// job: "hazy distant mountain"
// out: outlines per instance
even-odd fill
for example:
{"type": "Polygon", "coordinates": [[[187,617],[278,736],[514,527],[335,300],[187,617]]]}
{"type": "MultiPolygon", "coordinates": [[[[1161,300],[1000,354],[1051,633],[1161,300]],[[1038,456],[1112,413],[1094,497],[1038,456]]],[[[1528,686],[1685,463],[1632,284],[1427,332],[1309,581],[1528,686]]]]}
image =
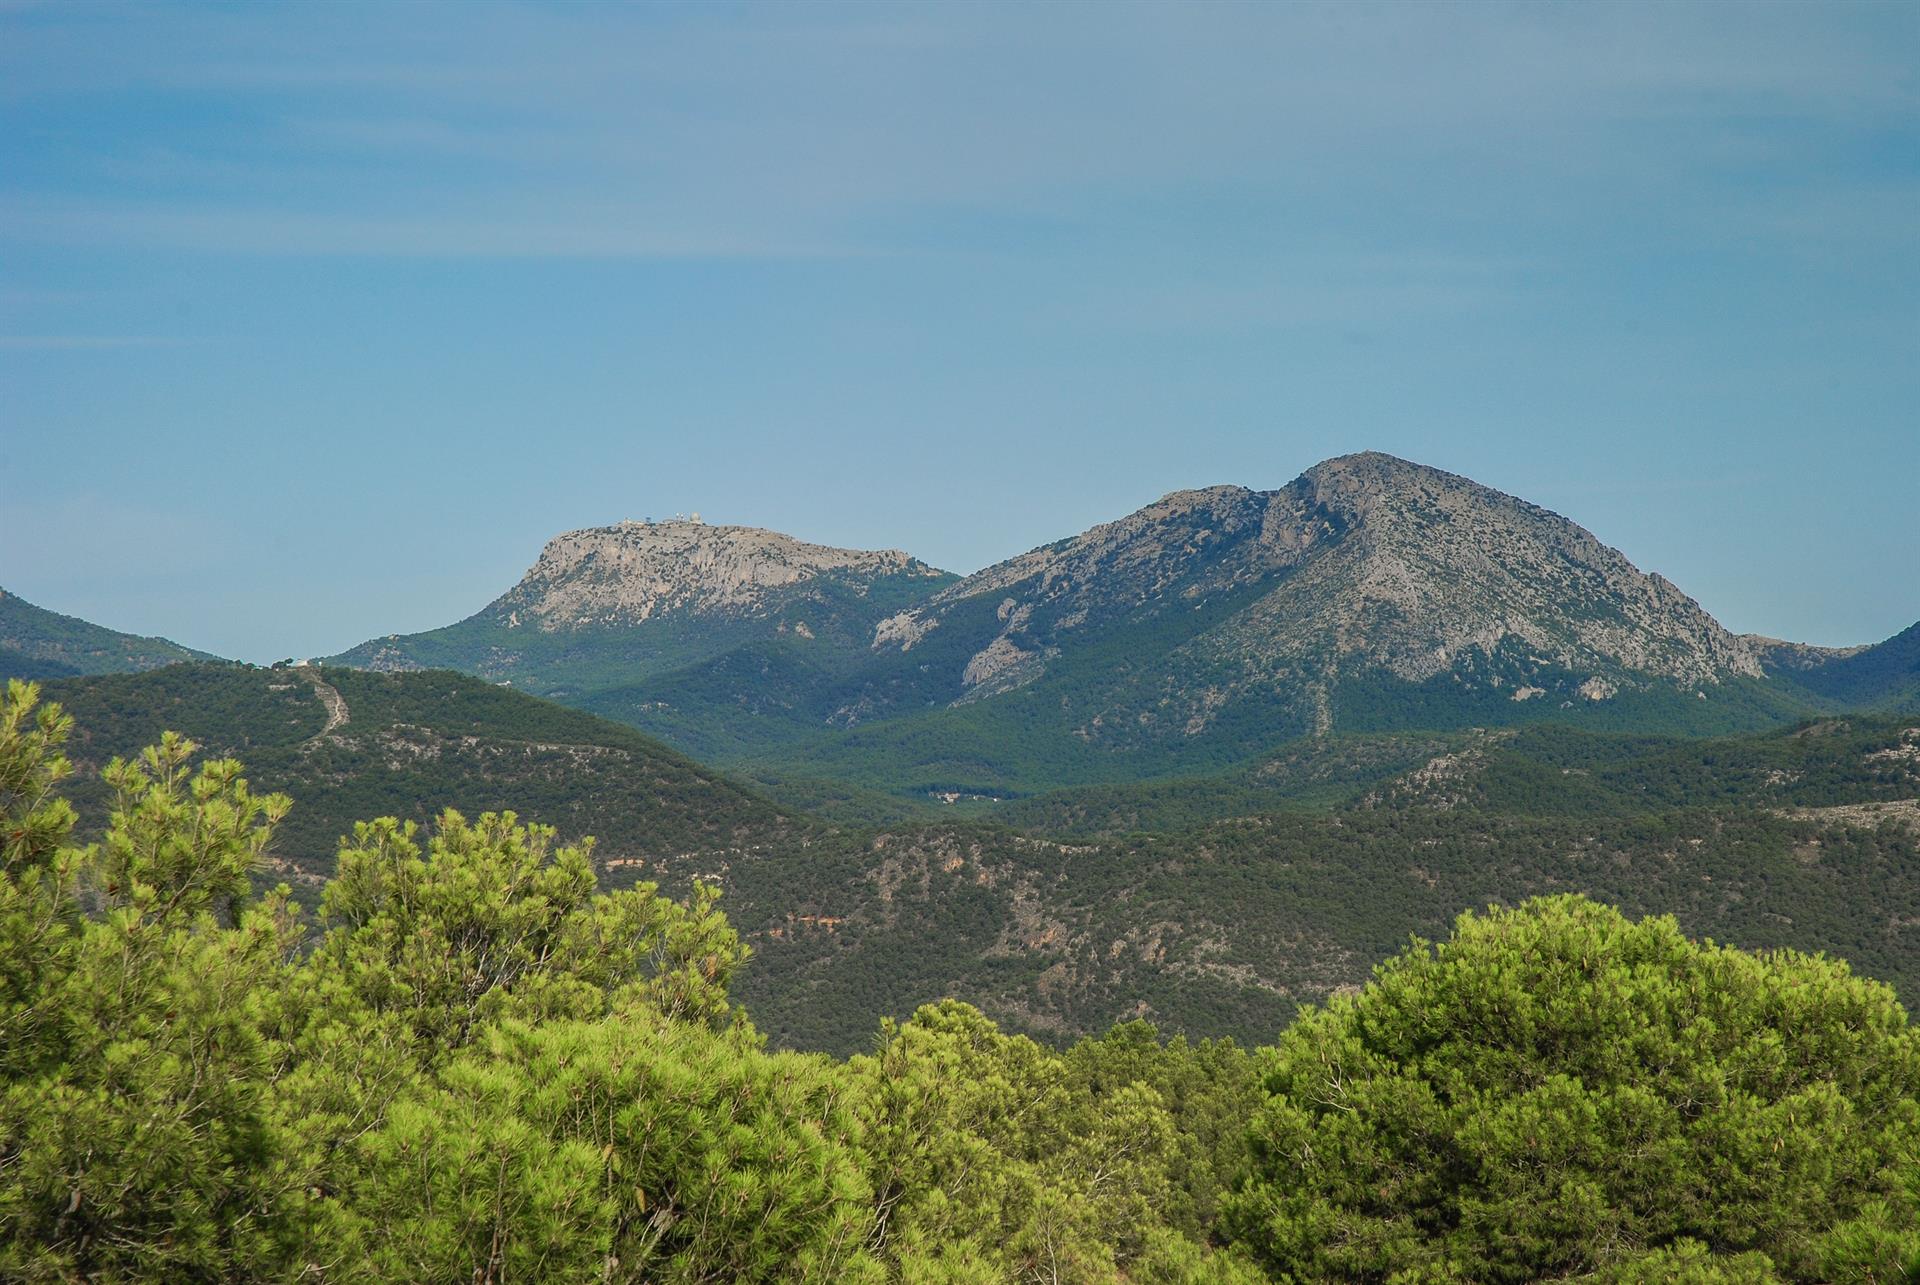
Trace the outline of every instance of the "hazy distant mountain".
{"type": "Polygon", "coordinates": [[[521,582],[469,619],[433,632],[371,640],[328,662],[378,670],[452,668],[579,704],[597,692],[719,657],[754,643],[787,642],[815,655],[852,654],[864,650],[876,622],[954,578],[899,551],[863,551],[826,547],[759,529],[676,519],[579,530],[553,538],[521,582]]]}
{"type": "Polygon", "coordinates": [[[1769,671],[1823,699],[1842,706],[1899,713],[1920,712],[1920,622],[1879,644],[1841,649],[1813,647],[1760,638],[1749,639],[1769,671]]]}
{"type": "Polygon", "coordinates": [[[137,672],[188,660],[208,660],[214,657],[163,638],[129,635],[39,607],[0,589],[0,677],[43,679],[70,675],[137,672]]]}

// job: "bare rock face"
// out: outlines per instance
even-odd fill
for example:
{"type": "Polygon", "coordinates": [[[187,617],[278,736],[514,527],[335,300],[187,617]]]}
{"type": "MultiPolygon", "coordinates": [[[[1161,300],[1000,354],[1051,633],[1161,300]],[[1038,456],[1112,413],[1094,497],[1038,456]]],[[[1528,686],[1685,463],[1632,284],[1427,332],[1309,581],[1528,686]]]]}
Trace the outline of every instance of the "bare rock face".
{"type": "Polygon", "coordinates": [[[928,636],[955,605],[986,594],[1005,594],[997,612],[998,634],[983,641],[967,662],[961,680],[969,689],[991,681],[1002,691],[1013,659],[1022,682],[1039,677],[1044,668],[1035,659],[1051,648],[1016,641],[1032,638],[1038,620],[1069,644],[1073,635],[1087,635],[1169,592],[1188,602],[1256,580],[1284,564],[1288,550],[1268,548],[1260,539],[1266,520],[1267,497],[1239,486],[1175,492],[1127,517],[995,565],[954,583],[920,604],[881,622],[874,634],[874,649],[909,648],[928,636]]]}
{"type": "Polygon", "coordinates": [[[1754,634],[1741,636],[1767,669],[1791,672],[1817,670],[1831,663],[1852,658],[1872,649],[1870,645],[1846,647],[1827,647],[1787,641],[1754,634]]]}
{"type": "MultiPolygon", "coordinates": [[[[373,672],[391,673],[402,672],[417,672],[426,668],[398,646],[373,643],[367,646],[367,653],[359,666],[373,672]]],[[[398,642],[398,635],[390,636],[389,642],[398,642]]]]}
{"type": "Polygon", "coordinates": [[[1178,719],[1193,734],[1238,694],[1288,687],[1317,696],[1316,726],[1328,721],[1325,694],[1339,678],[1372,673],[1414,684],[1477,667],[1491,686],[1507,681],[1514,701],[1547,694],[1517,674],[1501,679],[1497,656],[1583,675],[1582,698],[1608,699],[1630,681],[1706,687],[1734,676],[1762,677],[1761,656],[1751,641],[1732,635],[1666,579],[1641,571],[1581,527],[1555,514],[1455,475],[1374,452],[1328,460],[1276,492],[1226,486],[1173,493],[1131,515],[977,572],[881,623],[872,638],[875,651],[912,648],[952,622],[983,620],[983,612],[963,608],[988,594],[1000,599],[992,632],[967,639],[959,684],[1002,691],[1037,678],[1081,639],[1184,612],[1195,624],[1164,658],[1128,658],[1131,672],[1159,671],[1155,706],[1134,721],[1178,719]]]}
{"type": "Polygon", "coordinates": [[[1359,663],[1416,683],[1446,672],[1464,655],[1492,656],[1501,645],[1516,646],[1566,669],[1620,670],[1679,683],[1713,684],[1732,674],[1758,678],[1764,673],[1752,645],[1728,632],[1665,578],[1644,572],[1566,518],[1466,479],[1374,452],[1327,461],[1269,498],[1281,546],[1298,553],[1295,573],[1208,643],[1289,660],[1328,655],[1343,669],[1359,663]]]}
{"type": "Polygon", "coordinates": [[[632,522],[565,533],[551,540],[527,575],[495,605],[511,628],[532,627],[548,631],[603,625],[630,625],[677,614],[759,616],[785,591],[823,576],[840,575],[858,580],[887,576],[938,577],[941,573],[898,550],[865,551],[823,547],[759,528],[708,525],[693,521],[632,522]]]}
{"type": "Polygon", "coordinates": [[[1002,619],[1016,614],[1021,605],[1069,600],[1086,609],[1131,604],[1191,579],[1197,564],[1223,555],[1223,563],[1206,579],[1223,584],[1273,564],[1272,552],[1257,543],[1266,521],[1267,496],[1235,485],[1174,492],[1128,516],[982,570],[946,588],[918,612],[980,594],[1019,591],[1019,599],[1003,605],[1002,619]]]}

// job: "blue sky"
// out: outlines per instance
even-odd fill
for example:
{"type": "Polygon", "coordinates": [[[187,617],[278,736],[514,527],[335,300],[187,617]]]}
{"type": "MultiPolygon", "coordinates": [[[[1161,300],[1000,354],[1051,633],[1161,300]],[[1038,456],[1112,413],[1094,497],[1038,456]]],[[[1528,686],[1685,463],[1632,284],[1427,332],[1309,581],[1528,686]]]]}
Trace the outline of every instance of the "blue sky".
{"type": "Polygon", "coordinates": [[[1920,11],[1912,4],[544,4],[0,4],[0,585],[49,607],[251,660],[320,653],[461,618],[511,584],[557,530],[687,509],[835,544],[898,547],[964,572],[1197,484],[1282,485],[1321,457],[1378,448],[1460,472],[1560,511],[1691,593],[1732,628],[1831,644],[1877,640],[1920,618],[1920,11]]]}

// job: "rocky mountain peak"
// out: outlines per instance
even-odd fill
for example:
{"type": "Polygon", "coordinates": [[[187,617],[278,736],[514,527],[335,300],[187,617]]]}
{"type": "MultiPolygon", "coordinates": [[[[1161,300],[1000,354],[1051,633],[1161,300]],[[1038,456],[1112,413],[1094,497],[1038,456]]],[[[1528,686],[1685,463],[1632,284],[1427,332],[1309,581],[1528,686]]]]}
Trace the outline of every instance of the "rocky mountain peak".
{"type": "Polygon", "coordinates": [[[1164,708],[1179,708],[1191,694],[1181,674],[1209,673],[1189,725],[1200,728],[1235,693],[1282,687],[1314,690],[1367,671],[1418,684],[1454,672],[1498,690],[1530,691],[1533,672],[1573,673],[1581,700],[1610,699],[1624,684],[1650,680],[1699,685],[1763,674],[1758,655],[1664,578],[1645,573],[1578,525],[1552,512],[1454,474],[1376,451],[1325,460],[1277,491],[1221,486],[1174,492],[1132,514],[978,572],[879,625],[874,646],[911,648],[948,622],[982,629],[980,613],[961,610],[966,602],[990,595],[999,605],[959,675],[970,699],[1034,681],[1056,663],[1068,663],[1080,638],[1151,616],[1192,618],[1196,632],[1168,655],[1164,708]]]}
{"type": "Polygon", "coordinates": [[[1408,535],[1422,539],[1439,528],[1524,527],[1537,534],[1551,533],[1564,544],[1579,543],[1589,554],[1606,549],[1586,531],[1559,514],[1454,473],[1379,452],[1367,452],[1330,459],[1311,468],[1273,497],[1291,496],[1344,526],[1377,535],[1408,535]]]}
{"type": "Polygon", "coordinates": [[[755,615],[783,592],[827,576],[854,583],[895,576],[936,578],[944,574],[899,550],[852,550],[809,543],[781,533],[752,527],[706,524],[695,519],[621,523],[569,532],[550,540],[527,575],[494,606],[510,626],[535,625],[548,631],[597,624],[633,624],[677,613],[755,615]]]}
{"type": "Polygon", "coordinates": [[[1256,644],[1260,637],[1295,640],[1287,650],[1351,657],[1416,682],[1446,671],[1471,653],[1488,656],[1506,646],[1571,669],[1624,670],[1685,683],[1714,683],[1726,675],[1761,676],[1760,661],[1751,645],[1729,633],[1667,579],[1641,571],[1619,552],[1560,515],[1461,476],[1375,452],[1327,460],[1272,496],[1275,509],[1306,518],[1299,540],[1314,545],[1287,581],[1233,633],[1240,644],[1256,644]]]}

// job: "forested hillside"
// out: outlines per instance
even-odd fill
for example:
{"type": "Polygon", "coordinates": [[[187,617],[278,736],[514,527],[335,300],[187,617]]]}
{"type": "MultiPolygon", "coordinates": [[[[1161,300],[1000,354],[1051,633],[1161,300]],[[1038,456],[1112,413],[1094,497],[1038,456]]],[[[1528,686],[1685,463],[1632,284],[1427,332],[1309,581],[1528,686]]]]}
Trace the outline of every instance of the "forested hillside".
{"type": "Polygon", "coordinates": [[[1558,891],[1587,892],[1638,913],[1674,913],[1688,931],[1733,941],[1830,951],[1910,992],[1920,981],[1920,725],[1913,720],[1823,720],[1779,732],[1712,740],[1592,735],[1554,728],[1435,737],[1344,738],[1304,743],[1249,770],[1158,785],[1070,791],[1009,804],[960,803],[977,821],[880,829],[868,843],[736,866],[726,874],[733,915],[768,963],[741,980],[767,1030],[806,1047],[851,1048],[869,1011],[901,1012],[931,996],[959,994],[1011,1025],[1062,1039],[1135,1015],[1190,1034],[1246,1037],[1361,979],[1366,966],[1415,934],[1435,935],[1460,909],[1558,891]]]}
{"type": "Polygon", "coordinates": [[[863,1052],[846,1060],[770,1050],[730,985],[756,963],[702,884],[675,901],[648,885],[603,891],[587,851],[500,814],[356,824],[311,917],[281,888],[257,896],[250,880],[291,803],[250,789],[237,761],[201,761],[178,735],[109,770],[100,844],[74,847],[67,717],[16,683],[0,705],[0,1275],[9,1280],[816,1282],[1186,1282],[1508,1281],[1893,1282],[1920,1272],[1920,1036],[1890,990],[1832,959],[1693,943],[1670,918],[1633,919],[1574,895],[1461,917],[1441,944],[1413,943],[1324,1007],[1261,1030],[1261,1047],[1163,1038],[1142,1022],[1056,1050],[1001,1030],[974,1008],[949,1000],[869,1025],[863,1052]]]}
{"type": "MultiPolygon", "coordinates": [[[[1157,785],[1080,790],[1007,803],[926,804],[876,821],[827,823],[779,806],[623,727],[455,674],[180,666],[141,675],[72,680],[48,688],[79,716],[72,751],[90,772],[173,728],[245,759],[256,787],[286,790],[298,801],[278,830],[275,873],[311,900],[354,820],[388,813],[425,824],[441,804],[473,814],[505,808],[555,824],[564,842],[595,836],[594,862],[610,887],[652,879],[681,894],[702,878],[724,889],[728,918],[759,956],[733,984],[776,1044],[846,1053],[864,1046],[874,1021],[950,995],[978,1006],[1004,1025],[1060,1042],[1139,1016],[1173,1032],[1254,1040],[1305,1004],[1352,987],[1411,934],[1437,935],[1460,910],[1552,892],[1585,892],[1637,913],[1674,913],[1687,932],[1754,945],[1829,951],[1908,992],[1920,981],[1920,725],[1911,720],[1824,720],[1786,731],[1718,739],[1591,735],[1556,728],[1302,740],[1250,769],[1157,785]]],[[[106,787],[83,776],[73,790],[97,819],[106,787]]],[[[866,810],[858,793],[827,801],[846,817],[866,810]]]]}
{"type": "Polygon", "coordinates": [[[242,756],[257,788],[290,792],[302,801],[281,824],[277,852],[298,885],[314,886],[331,871],[335,846],[355,820],[382,814],[425,823],[443,806],[479,812],[510,810],[547,819],[571,837],[598,836],[597,858],[603,865],[704,853],[720,869],[733,853],[798,841],[810,827],[751,792],[629,728],[448,671],[384,674],[342,669],[260,668],[232,665],[183,665],[141,674],[51,682],[46,691],[75,713],[79,728],[71,748],[84,773],[76,789],[88,805],[105,795],[96,773],[114,755],[130,755],[168,729],[192,737],[213,753],[242,756]]]}
{"type": "Polygon", "coordinates": [[[81,674],[136,672],[183,661],[215,659],[209,655],[160,638],[134,636],[36,606],[0,589],[0,678],[44,679],[81,674]]]}
{"type": "Polygon", "coordinates": [[[1908,992],[1920,985],[1920,815],[1909,802],[1794,815],[1742,809],[1690,809],[1626,818],[1508,818],[1427,811],[1288,815],[1223,822],[1185,833],[1079,843],[1014,836],[998,829],[936,828],[876,836],[865,850],[825,850],[735,866],[726,873],[730,913],[762,958],[740,981],[764,1028],[785,1043],[842,1050],[855,1047],[872,1012],[900,1012],[945,993],[968,999],[1007,1024],[1059,1040],[1135,1016],[1188,1034],[1249,1036],[1362,980],[1370,963],[1416,933],[1435,934],[1461,909],[1557,891],[1583,891],[1638,913],[1674,913],[1689,932],[1750,944],[1830,951],[1908,992]]]}
{"type": "Polygon", "coordinates": [[[1826,700],[1843,706],[1895,713],[1920,712],[1920,623],[1881,643],[1837,653],[1801,648],[1782,648],[1774,668],[1781,676],[1826,700]]]}

